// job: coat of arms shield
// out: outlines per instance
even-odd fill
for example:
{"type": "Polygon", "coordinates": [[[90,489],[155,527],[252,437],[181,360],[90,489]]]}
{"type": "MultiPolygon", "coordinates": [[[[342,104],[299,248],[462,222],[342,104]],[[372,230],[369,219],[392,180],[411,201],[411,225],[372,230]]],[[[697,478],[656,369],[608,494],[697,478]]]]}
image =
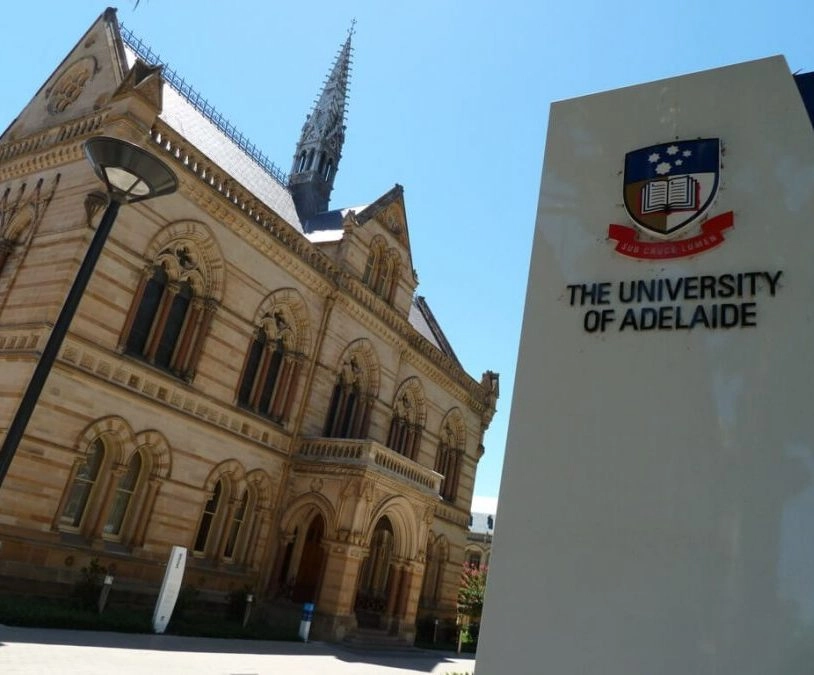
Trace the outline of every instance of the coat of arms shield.
{"type": "Polygon", "coordinates": [[[659,238],[668,238],[700,218],[715,198],[719,183],[720,159],[720,140],[716,138],[676,141],[647,147],[627,153],[625,157],[624,188],[624,205],[630,217],[649,234],[659,238]]]}

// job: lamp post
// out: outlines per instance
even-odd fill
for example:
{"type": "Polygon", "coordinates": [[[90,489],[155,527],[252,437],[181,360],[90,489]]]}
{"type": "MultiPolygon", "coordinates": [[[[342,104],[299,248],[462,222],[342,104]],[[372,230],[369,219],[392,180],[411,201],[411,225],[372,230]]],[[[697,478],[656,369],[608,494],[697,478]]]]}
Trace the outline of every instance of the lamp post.
{"type": "Polygon", "coordinates": [[[0,452],[0,487],[4,480],[48,375],[52,368],[69,326],[121,206],[172,193],[177,189],[177,180],[174,174],[164,163],[134,144],[110,137],[95,137],[86,141],[84,148],[86,156],[98,177],[105,183],[110,200],[65,300],[15,415],[6,432],[0,452]]]}

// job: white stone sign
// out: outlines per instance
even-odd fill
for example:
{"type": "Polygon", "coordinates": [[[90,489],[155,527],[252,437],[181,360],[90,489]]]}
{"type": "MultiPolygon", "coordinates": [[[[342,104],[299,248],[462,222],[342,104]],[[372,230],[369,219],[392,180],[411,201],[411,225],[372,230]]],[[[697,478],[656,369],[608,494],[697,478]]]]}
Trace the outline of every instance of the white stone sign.
{"type": "Polygon", "coordinates": [[[171,550],[158,598],[154,609],[153,622],[153,629],[155,633],[164,633],[172,615],[182,583],[185,567],[187,552],[186,548],[179,546],[173,546],[171,550]]]}
{"type": "Polygon", "coordinates": [[[814,211],[814,131],[796,83],[782,56],[557,103],[552,106],[501,494],[477,664],[478,675],[506,673],[562,675],[803,675],[814,665],[814,211]]]}

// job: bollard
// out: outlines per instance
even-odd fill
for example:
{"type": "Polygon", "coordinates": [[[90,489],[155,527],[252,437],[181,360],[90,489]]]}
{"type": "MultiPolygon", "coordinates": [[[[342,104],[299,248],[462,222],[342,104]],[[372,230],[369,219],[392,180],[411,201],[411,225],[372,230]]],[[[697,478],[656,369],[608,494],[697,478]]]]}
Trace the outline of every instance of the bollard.
{"type": "Polygon", "coordinates": [[[437,617],[434,621],[433,640],[433,644],[437,644],[437,639],[439,623],[439,619],[437,617]]]}
{"type": "Polygon", "coordinates": [[[304,603],[302,618],[299,629],[299,638],[305,642],[308,642],[308,638],[315,609],[315,603],[304,603]]]}
{"type": "Polygon", "coordinates": [[[243,619],[242,625],[244,628],[247,626],[250,616],[252,608],[253,600],[253,594],[249,593],[246,596],[246,604],[243,619]]]}
{"type": "Polygon", "coordinates": [[[109,575],[106,575],[103,584],[98,601],[98,613],[101,614],[105,608],[112,586],[113,580],[113,576],[109,575]]]}

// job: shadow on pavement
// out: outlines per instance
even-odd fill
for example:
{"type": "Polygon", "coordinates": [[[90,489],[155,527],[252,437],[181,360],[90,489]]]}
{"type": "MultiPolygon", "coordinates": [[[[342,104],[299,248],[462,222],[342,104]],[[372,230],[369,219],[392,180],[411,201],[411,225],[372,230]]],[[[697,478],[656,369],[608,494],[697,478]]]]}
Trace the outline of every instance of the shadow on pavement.
{"type": "Polygon", "coordinates": [[[331,656],[344,662],[369,664],[427,672],[431,672],[439,665],[460,663],[459,668],[464,671],[472,671],[471,656],[458,657],[453,653],[419,649],[402,649],[397,651],[367,650],[335,644],[316,642],[302,643],[294,642],[226,639],[164,635],[30,628],[0,625],[0,649],[7,643],[20,643],[139,650],[207,653],[262,654],[286,656],[331,656]]]}

